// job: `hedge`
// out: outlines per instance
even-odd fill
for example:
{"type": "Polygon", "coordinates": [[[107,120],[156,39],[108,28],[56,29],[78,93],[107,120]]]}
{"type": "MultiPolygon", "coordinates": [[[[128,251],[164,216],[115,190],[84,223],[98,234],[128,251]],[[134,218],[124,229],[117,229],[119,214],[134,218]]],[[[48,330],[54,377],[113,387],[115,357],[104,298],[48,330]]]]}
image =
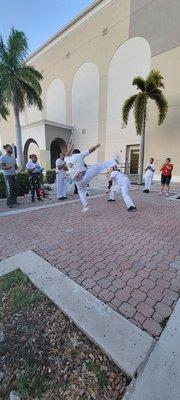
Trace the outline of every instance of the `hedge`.
{"type": "MultiPolygon", "coordinates": [[[[30,188],[28,174],[26,171],[23,171],[19,173],[17,177],[18,189],[18,196],[22,196],[25,194],[29,193],[30,188]]],[[[5,198],[6,196],[6,188],[4,179],[3,174],[4,173],[0,173],[0,198],[5,198]]]]}
{"type": "Polygon", "coordinates": [[[56,178],[56,171],[54,170],[47,170],[46,173],[46,182],[50,184],[53,184],[55,182],[56,178]]]}
{"type": "MultiPolygon", "coordinates": [[[[22,196],[25,194],[29,193],[30,187],[28,175],[27,171],[22,171],[17,175],[18,189],[18,196],[22,196]]],[[[56,178],[56,174],[55,170],[48,170],[45,175],[44,177],[42,173],[41,179],[41,183],[46,182],[50,184],[52,184],[54,183],[56,178]]],[[[6,196],[6,188],[4,179],[3,174],[4,173],[0,172],[0,198],[5,198],[6,196]]]]}

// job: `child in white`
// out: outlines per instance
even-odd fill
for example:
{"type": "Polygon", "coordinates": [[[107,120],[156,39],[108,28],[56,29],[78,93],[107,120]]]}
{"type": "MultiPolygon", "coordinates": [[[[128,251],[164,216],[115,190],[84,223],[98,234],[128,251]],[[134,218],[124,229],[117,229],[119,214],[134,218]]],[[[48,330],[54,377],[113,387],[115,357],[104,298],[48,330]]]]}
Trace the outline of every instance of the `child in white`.
{"type": "Polygon", "coordinates": [[[149,193],[149,191],[150,191],[153,178],[153,176],[155,169],[154,159],[152,158],[150,158],[150,160],[149,164],[146,165],[145,172],[145,188],[144,193],[149,193]]]}
{"type": "Polygon", "coordinates": [[[136,209],[135,205],[133,203],[131,198],[128,193],[128,191],[130,187],[130,182],[127,176],[117,170],[117,169],[116,165],[113,169],[112,173],[110,175],[110,180],[114,181],[110,191],[110,199],[107,201],[115,201],[115,193],[117,193],[122,192],[122,196],[125,203],[128,211],[132,211],[136,209]]]}
{"type": "Polygon", "coordinates": [[[74,147],[71,148],[67,154],[64,160],[66,162],[69,173],[71,177],[75,182],[77,186],[80,199],[83,205],[83,212],[86,212],[88,209],[88,200],[86,195],[87,185],[90,181],[104,170],[108,168],[112,167],[118,163],[114,160],[93,165],[87,168],[84,166],[85,162],[84,163],[84,158],[93,152],[101,146],[99,144],[87,150],[80,152],[76,149],[73,150],[74,147]]]}
{"type": "Polygon", "coordinates": [[[66,183],[66,171],[65,167],[66,165],[64,160],[65,156],[65,154],[61,153],[59,158],[56,161],[56,179],[57,197],[58,199],[63,200],[67,198],[66,195],[67,186],[66,183]]]}

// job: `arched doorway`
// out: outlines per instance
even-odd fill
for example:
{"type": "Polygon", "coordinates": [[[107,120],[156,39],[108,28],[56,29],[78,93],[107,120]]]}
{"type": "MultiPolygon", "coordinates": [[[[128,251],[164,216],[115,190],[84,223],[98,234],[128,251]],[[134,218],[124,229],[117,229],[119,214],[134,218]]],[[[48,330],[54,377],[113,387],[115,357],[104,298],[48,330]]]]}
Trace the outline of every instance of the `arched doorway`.
{"type": "Polygon", "coordinates": [[[67,145],[64,140],[60,138],[57,138],[53,140],[50,147],[51,161],[51,166],[52,170],[54,167],[55,169],[56,159],[59,158],[59,154],[62,152],[66,152],[67,150],[67,145]]]}
{"type": "Polygon", "coordinates": [[[39,159],[40,153],[38,143],[33,139],[31,138],[27,140],[24,146],[24,160],[25,166],[28,161],[29,155],[32,154],[36,154],[39,159]]]}

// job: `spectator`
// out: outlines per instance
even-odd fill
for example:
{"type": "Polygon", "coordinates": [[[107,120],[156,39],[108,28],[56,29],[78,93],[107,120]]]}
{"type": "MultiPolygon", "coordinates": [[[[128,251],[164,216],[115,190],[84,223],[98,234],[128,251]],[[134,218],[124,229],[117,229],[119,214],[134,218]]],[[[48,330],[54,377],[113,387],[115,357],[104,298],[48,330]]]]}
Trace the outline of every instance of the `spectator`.
{"type": "Polygon", "coordinates": [[[39,201],[42,201],[42,199],[40,195],[40,176],[43,171],[44,167],[43,169],[40,164],[37,161],[37,156],[34,154],[33,154],[29,156],[30,160],[26,165],[26,169],[28,170],[30,186],[31,188],[31,201],[34,202],[35,200],[35,192],[39,201]]]}
{"type": "Polygon", "coordinates": [[[150,193],[148,192],[150,191],[153,178],[153,176],[155,169],[154,159],[152,158],[150,158],[149,164],[146,165],[145,172],[145,190],[142,192],[146,193],[150,193]]]}
{"type": "Polygon", "coordinates": [[[11,154],[13,154],[13,149],[11,145],[7,144],[6,145],[2,147],[6,150],[6,154],[1,157],[1,166],[3,173],[6,186],[7,205],[10,209],[11,208],[15,205],[19,205],[21,203],[18,203],[17,198],[17,177],[16,172],[17,168],[16,161],[15,157],[11,154]]]}
{"type": "Polygon", "coordinates": [[[166,158],[165,162],[161,167],[160,169],[161,173],[161,190],[159,194],[162,194],[164,190],[165,184],[166,186],[166,196],[169,196],[170,184],[171,179],[172,175],[173,165],[170,158],[166,158]]]}
{"type": "Polygon", "coordinates": [[[56,181],[57,193],[57,197],[59,200],[63,200],[67,199],[66,192],[66,173],[67,169],[66,165],[64,161],[65,154],[61,153],[59,158],[56,161],[56,181]]]}

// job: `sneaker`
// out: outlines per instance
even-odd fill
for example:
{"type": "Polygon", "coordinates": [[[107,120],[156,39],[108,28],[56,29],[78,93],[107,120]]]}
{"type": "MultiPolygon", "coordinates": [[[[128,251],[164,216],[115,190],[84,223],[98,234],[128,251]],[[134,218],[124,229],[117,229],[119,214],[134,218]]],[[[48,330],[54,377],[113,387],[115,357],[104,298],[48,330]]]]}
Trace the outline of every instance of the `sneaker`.
{"type": "Polygon", "coordinates": [[[63,196],[63,200],[66,200],[67,198],[67,196],[63,196]]]}
{"type": "Polygon", "coordinates": [[[136,207],[134,206],[132,206],[128,208],[127,211],[135,211],[136,209],[136,207]]]}
{"type": "Polygon", "coordinates": [[[147,193],[147,189],[146,189],[142,191],[144,192],[142,193],[147,193]]]}
{"type": "Polygon", "coordinates": [[[161,195],[164,193],[162,192],[157,193],[160,195],[161,195]]]}
{"type": "Polygon", "coordinates": [[[169,193],[166,192],[166,197],[169,197],[169,193]]]}
{"type": "Polygon", "coordinates": [[[57,199],[63,201],[64,199],[64,197],[61,197],[57,199]]]}
{"type": "Polygon", "coordinates": [[[109,199],[106,201],[110,202],[114,202],[116,200],[114,199],[109,199]]]}
{"type": "Polygon", "coordinates": [[[13,205],[11,204],[7,207],[12,208],[13,208],[13,205]]]}
{"type": "Polygon", "coordinates": [[[44,200],[40,197],[38,197],[38,201],[42,201],[41,202],[44,200]]]}
{"type": "Polygon", "coordinates": [[[87,206],[85,207],[83,207],[82,212],[82,213],[86,213],[89,209],[89,207],[87,206]]]}

